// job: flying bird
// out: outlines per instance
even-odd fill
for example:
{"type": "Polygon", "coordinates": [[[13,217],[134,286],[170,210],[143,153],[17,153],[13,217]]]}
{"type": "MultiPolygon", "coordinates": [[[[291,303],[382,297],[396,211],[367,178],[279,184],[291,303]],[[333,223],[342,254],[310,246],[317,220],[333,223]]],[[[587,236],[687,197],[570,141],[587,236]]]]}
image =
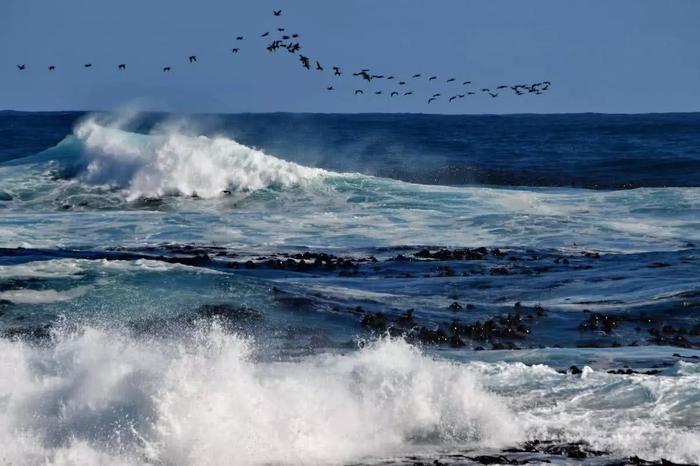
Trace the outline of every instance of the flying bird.
{"type": "Polygon", "coordinates": [[[489,92],[489,95],[493,98],[497,97],[498,95],[498,93],[495,93],[489,92]]]}
{"type": "Polygon", "coordinates": [[[91,68],[92,66],[92,64],[90,63],[88,63],[84,65],[84,68],[91,68]]]}
{"type": "Polygon", "coordinates": [[[429,79],[429,81],[436,80],[437,78],[437,76],[431,76],[429,79]]]}
{"type": "Polygon", "coordinates": [[[282,12],[281,8],[280,10],[273,10],[273,15],[276,16],[280,16],[282,12]]]}
{"type": "Polygon", "coordinates": [[[409,92],[406,92],[402,95],[406,96],[414,94],[413,93],[413,91],[407,91],[409,92]]]}
{"type": "Polygon", "coordinates": [[[118,70],[125,70],[126,68],[126,64],[119,64],[118,66],[118,70]]]}
{"type": "Polygon", "coordinates": [[[382,91],[375,91],[374,94],[377,95],[381,95],[382,93],[382,91]]]}
{"type": "Polygon", "coordinates": [[[303,55],[299,55],[299,58],[302,64],[307,70],[310,69],[310,65],[309,58],[303,55]]]}
{"type": "Polygon", "coordinates": [[[433,101],[437,100],[437,98],[436,97],[432,97],[428,99],[428,104],[429,104],[433,101]]]}
{"type": "Polygon", "coordinates": [[[319,62],[320,61],[316,61],[316,70],[321,71],[325,70],[324,69],[319,62]]]}
{"type": "Polygon", "coordinates": [[[465,81],[464,80],[463,85],[466,85],[471,84],[471,81],[465,81]]]}
{"type": "Polygon", "coordinates": [[[455,80],[455,78],[450,78],[446,80],[447,83],[452,82],[456,81],[455,80]]]}
{"type": "Polygon", "coordinates": [[[330,86],[328,87],[327,88],[328,91],[333,91],[334,89],[334,87],[332,86],[330,86]]]}
{"type": "Polygon", "coordinates": [[[237,36],[236,39],[238,41],[242,40],[245,38],[242,36],[237,36]]]}
{"type": "Polygon", "coordinates": [[[401,85],[405,85],[406,83],[405,81],[401,81],[397,84],[401,85]]]}
{"type": "Polygon", "coordinates": [[[421,74],[415,74],[411,77],[416,78],[421,77],[421,74]]]}
{"type": "Polygon", "coordinates": [[[396,96],[400,95],[399,94],[398,92],[394,91],[392,91],[390,95],[391,97],[396,96]]]}
{"type": "Polygon", "coordinates": [[[23,71],[21,70],[25,70],[26,66],[27,65],[23,64],[21,65],[16,65],[18,69],[18,70],[23,71]]]}
{"type": "Polygon", "coordinates": [[[238,53],[240,49],[238,48],[233,48],[232,51],[232,53],[238,53]]]}
{"type": "Polygon", "coordinates": [[[360,94],[364,94],[364,92],[363,91],[358,89],[359,90],[355,90],[354,93],[356,95],[360,94]]]}
{"type": "Polygon", "coordinates": [[[196,63],[197,61],[197,57],[194,55],[188,57],[190,63],[196,63]]]}
{"type": "Polygon", "coordinates": [[[267,37],[270,33],[268,32],[266,32],[262,34],[261,37],[267,37]]]}
{"type": "Polygon", "coordinates": [[[169,72],[171,71],[171,67],[169,66],[163,68],[163,72],[169,72]]]}
{"type": "Polygon", "coordinates": [[[49,71],[53,71],[55,70],[55,66],[54,65],[50,65],[49,67],[48,65],[48,69],[49,71]]]}
{"type": "Polygon", "coordinates": [[[449,99],[449,103],[450,103],[459,97],[457,96],[451,96],[449,99]]]}
{"type": "Polygon", "coordinates": [[[285,30],[285,28],[277,28],[277,31],[280,32],[284,32],[285,30]]]}
{"type": "Polygon", "coordinates": [[[342,73],[341,72],[339,68],[340,67],[334,66],[333,68],[335,76],[341,76],[342,73]]]}

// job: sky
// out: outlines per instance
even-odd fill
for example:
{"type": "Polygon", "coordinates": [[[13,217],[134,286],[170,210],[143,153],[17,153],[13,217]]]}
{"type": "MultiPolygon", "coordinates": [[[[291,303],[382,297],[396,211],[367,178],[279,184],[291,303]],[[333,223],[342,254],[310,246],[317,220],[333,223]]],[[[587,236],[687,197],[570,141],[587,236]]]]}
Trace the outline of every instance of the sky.
{"type": "Polygon", "coordinates": [[[411,112],[472,114],[489,113],[568,113],[583,112],[628,113],[700,111],[700,0],[347,0],[248,0],[0,0],[0,109],[31,110],[110,110],[128,106],[148,110],[194,113],[284,112],[411,112]],[[326,67],[339,66],[345,74],[338,80],[330,73],[303,69],[296,58],[285,51],[270,54],[264,49],[268,42],[259,36],[278,27],[300,34],[301,52],[326,67]],[[478,90],[502,85],[546,81],[553,83],[545,94],[518,96],[509,91],[492,98],[478,90]],[[363,68],[408,81],[404,88],[378,78],[368,85],[351,73],[363,68]],[[448,104],[447,98],[464,90],[477,90],[477,94],[448,104]],[[416,93],[411,96],[388,97],[389,91],[405,89],[416,93]],[[427,98],[435,92],[443,96],[428,105],[427,98]],[[197,64],[188,64],[190,54],[198,56],[197,64]],[[127,71],[118,72],[118,63],[127,63],[127,71]],[[272,16],[273,9],[283,9],[280,17],[272,16]],[[171,73],[162,73],[164,65],[173,67],[171,73]],[[365,90],[365,95],[354,95],[355,88],[365,90]],[[438,80],[427,82],[428,75],[438,75],[438,80]],[[24,71],[17,70],[17,64],[27,64],[24,71]],[[232,47],[241,47],[238,55],[231,52],[232,47]],[[48,64],[57,66],[54,72],[47,71],[48,64]],[[422,72],[424,79],[409,78],[422,72]],[[468,79],[474,84],[461,86],[468,79]],[[454,76],[455,83],[444,82],[454,76]]]}

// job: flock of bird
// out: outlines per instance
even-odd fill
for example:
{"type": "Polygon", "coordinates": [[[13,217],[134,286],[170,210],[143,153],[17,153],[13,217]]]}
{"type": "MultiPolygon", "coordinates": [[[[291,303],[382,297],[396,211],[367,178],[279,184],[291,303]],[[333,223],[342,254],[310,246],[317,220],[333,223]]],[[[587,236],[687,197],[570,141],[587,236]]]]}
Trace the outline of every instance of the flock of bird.
{"type": "MultiPolygon", "coordinates": [[[[440,78],[436,75],[425,75],[421,73],[415,73],[409,78],[401,78],[397,76],[376,73],[367,68],[355,71],[350,75],[364,85],[377,82],[385,83],[392,88],[385,90],[369,90],[353,86],[355,96],[365,95],[365,90],[379,96],[388,94],[389,98],[400,97],[408,97],[416,94],[411,85],[422,79],[430,83],[443,83],[459,87],[459,83],[455,77],[440,78]]],[[[503,92],[510,91],[519,96],[527,94],[541,95],[549,89],[551,81],[544,81],[532,83],[502,84],[491,88],[471,89],[472,80],[462,81],[458,91],[453,87],[449,95],[444,96],[440,91],[427,96],[427,104],[446,98],[448,103],[481,93],[495,99],[503,92]]],[[[265,47],[268,52],[273,53],[281,51],[296,55],[302,67],[309,71],[326,72],[326,69],[319,60],[312,59],[300,52],[302,48],[298,33],[288,33],[284,27],[276,27],[276,34],[269,31],[262,33],[260,37],[270,41],[265,47]]],[[[336,79],[342,77],[344,73],[339,66],[333,66],[328,69],[336,79]]],[[[198,62],[196,55],[190,55],[186,58],[190,65],[198,62]]],[[[120,71],[126,71],[127,63],[119,63],[116,68],[120,71]]],[[[24,72],[27,68],[26,64],[17,64],[17,69],[24,72]]],[[[162,67],[162,71],[166,73],[172,71],[172,65],[162,67]]],[[[273,16],[278,17],[282,16],[282,10],[273,10],[273,16]]],[[[231,52],[235,54],[241,51],[241,46],[231,48],[231,52]]],[[[327,86],[326,91],[335,91],[336,87],[332,84],[327,86]]],[[[48,65],[48,71],[52,72],[56,71],[56,65],[48,65]]],[[[82,66],[87,69],[94,67],[92,63],[86,63],[82,66]]],[[[237,43],[244,41],[243,35],[235,38],[237,43]]]]}

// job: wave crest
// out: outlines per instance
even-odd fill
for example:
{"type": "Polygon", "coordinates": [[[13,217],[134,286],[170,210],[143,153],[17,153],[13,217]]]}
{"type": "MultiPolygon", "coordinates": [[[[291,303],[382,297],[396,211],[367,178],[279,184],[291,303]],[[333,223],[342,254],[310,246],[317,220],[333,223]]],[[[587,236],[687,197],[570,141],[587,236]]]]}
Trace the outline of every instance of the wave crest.
{"type": "Polygon", "coordinates": [[[322,176],[328,172],[282,160],[224,137],[191,136],[175,129],[144,135],[101,124],[92,117],[82,122],[75,128],[74,137],[81,143],[85,167],[78,173],[78,179],[85,183],[123,188],[127,190],[129,200],[145,197],[160,197],[168,195],[182,195],[209,198],[220,196],[223,191],[252,191],[274,187],[288,187],[322,176]]]}

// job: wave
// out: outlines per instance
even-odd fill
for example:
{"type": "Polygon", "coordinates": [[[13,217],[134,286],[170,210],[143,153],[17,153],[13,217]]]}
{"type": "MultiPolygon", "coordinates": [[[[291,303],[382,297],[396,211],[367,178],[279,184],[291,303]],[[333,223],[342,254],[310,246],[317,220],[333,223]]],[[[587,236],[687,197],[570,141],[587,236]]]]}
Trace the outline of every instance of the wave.
{"type": "Polygon", "coordinates": [[[0,340],[2,378],[0,384],[0,436],[5,461],[26,464],[205,464],[336,463],[364,457],[392,455],[431,445],[503,446],[521,439],[517,421],[500,399],[481,388],[478,378],[457,364],[430,359],[402,341],[381,341],[346,355],[324,355],[293,362],[257,362],[252,342],[221,332],[216,325],[202,329],[189,342],[138,341],[116,333],[87,327],[79,334],[62,334],[53,347],[31,347],[16,341],[0,340]]]}
{"type": "Polygon", "coordinates": [[[280,362],[263,358],[253,341],[228,334],[212,323],[181,340],[140,340],[115,331],[87,327],[78,332],[57,332],[51,345],[31,346],[20,341],[0,339],[0,368],[7,376],[0,379],[0,437],[5,461],[23,464],[249,464],[333,464],[441,451],[508,447],[528,439],[550,439],[573,442],[582,440],[614,454],[688,462],[700,462],[697,400],[700,365],[681,362],[660,376],[625,376],[584,368],[581,377],[559,373],[548,366],[500,362],[456,363],[430,357],[401,340],[383,339],[348,354],[327,354],[280,362]]]}
{"type": "Polygon", "coordinates": [[[102,123],[95,117],[88,117],[76,125],[75,131],[56,146],[35,157],[25,158],[22,162],[52,161],[60,163],[60,177],[74,179],[86,185],[121,189],[126,191],[128,200],[176,195],[210,198],[221,196],[226,191],[246,192],[269,188],[287,188],[328,174],[325,170],[304,166],[279,159],[225,137],[190,136],[183,129],[172,127],[159,127],[147,135],[121,129],[123,122],[102,123]]]}

